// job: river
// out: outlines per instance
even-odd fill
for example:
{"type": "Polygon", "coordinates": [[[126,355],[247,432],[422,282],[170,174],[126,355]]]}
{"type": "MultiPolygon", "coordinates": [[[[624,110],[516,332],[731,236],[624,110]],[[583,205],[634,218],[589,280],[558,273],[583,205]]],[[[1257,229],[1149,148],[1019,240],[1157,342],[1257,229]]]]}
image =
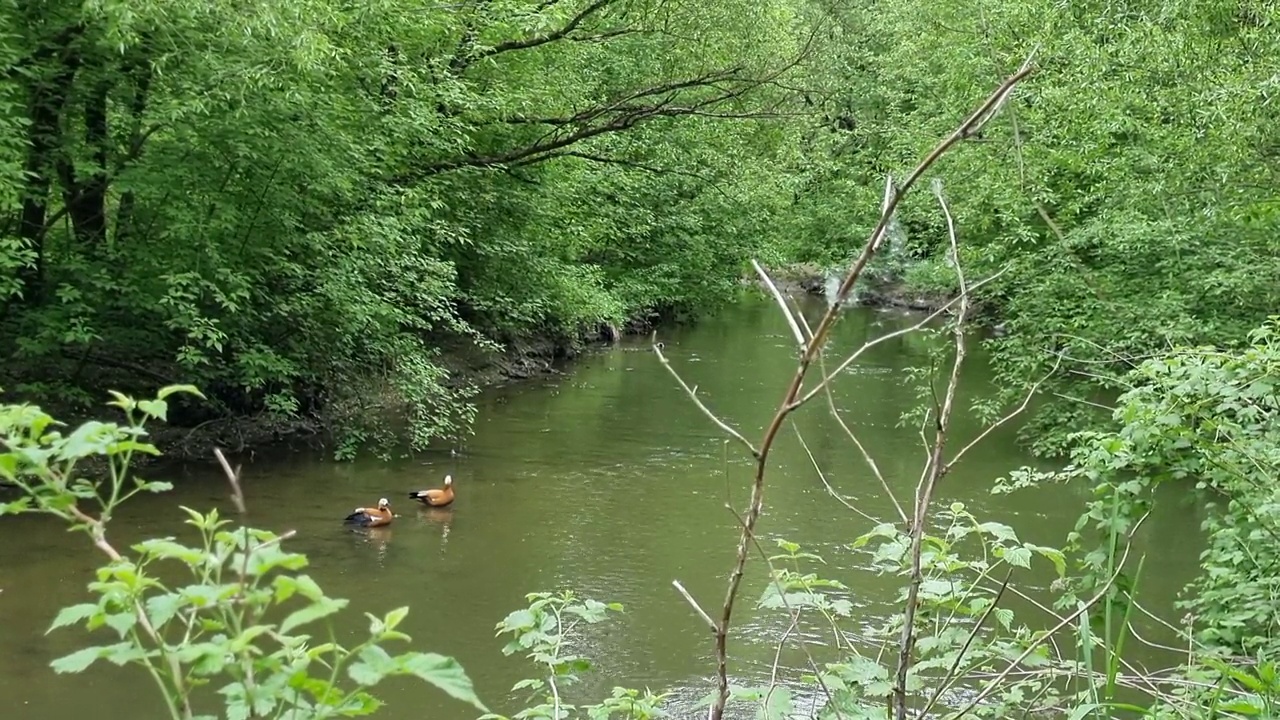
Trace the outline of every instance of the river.
{"type": "MultiPolygon", "coordinates": [[[[618,619],[587,629],[576,648],[598,665],[572,693],[601,696],[615,685],[670,691],[674,717],[694,717],[694,705],[712,688],[712,641],[705,627],[670,585],[676,579],[716,615],[735,552],[737,520],[723,507],[727,488],[738,508],[746,505],[750,464],[685,397],[642,338],[632,338],[567,365],[564,374],[490,389],[480,397],[477,430],[455,457],[446,450],[385,463],[369,457],[351,464],[332,463],[323,452],[241,457],[252,523],[279,531],[298,530],[289,547],[311,556],[310,572],[331,595],[353,601],[336,628],[342,638],[355,639],[365,625],[362,614],[412,606],[404,627],[415,647],[458,657],[491,709],[509,715],[523,707],[509,688],[534,670],[523,659],[503,657],[494,624],[523,604],[525,592],[566,589],[627,608],[618,619]],[[339,521],[354,506],[372,504],[388,496],[400,518],[376,536],[344,530],[339,521]],[[437,486],[447,472],[454,477],[458,500],[447,510],[419,509],[403,498],[407,490],[437,486]]],[[[47,663],[87,642],[80,628],[43,633],[60,607],[88,600],[85,586],[100,561],[84,539],[45,517],[26,516],[0,519],[0,706],[12,720],[78,720],[83,717],[160,717],[164,712],[144,672],[96,666],[82,676],[55,676],[47,663]]],[[[667,356],[707,403],[754,441],[771,415],[795,366],[788,327],[768,300],[750,298],[695,326],[661,330],[667,356]]],[[[785,537],[828,558],[823,573],[849,584],[858,624],[875,625],[894,611],[898,582],[863,569],[866,559],[846,546],[873,524],[830,498],[793,430],[780,434],[759,531],[766,542],[785,537]]],[[[916,400],[903,374],[926,359],[922,340],[907,335],[876,346],[836,387],[837,402],[904,502],[919,475],[923,454],[916,431],[897,427],[899,414],[916,400]]],[[[1014,445],[1012,427],[993,434],[946,477],[939,501],[963,501],[984,518],[1009,523],[1026,541],[1058,546],[1073,526],[1087,494],[1081,488],[1051,487],[1000,496],[987,492],[993,479],[1032,461],[1014,445]]],[[[1147,552],[1142,595],[1155,612],[1173,617],[1173,598],[1193,573],[1201,543],[1198,510],[1171,497],[1145,525],[1139,550],[1147,552]]],[[[111,531],[120,543],[158,535],[188,536],[178,504],[232,511],[221,475],[200,467],[170,471],[174,492],[135,499],[115,520],[111,531]]],[[[868,515],[890,520],[893,507],[820,401],[800,410],[795,421],[831,484],[868,515]]],[[[731,638],[731,674],[743,686],[767,681],[786,617],[754,606],[767,580],[753,558],[731,638]]],[[[388,684],[376,692],[388,705],[375,716],[384,720],[475,718],[474,709],[407,680],[388,684]]],[[[915,320],[901,312],[853,308],[835,328],[832,353],[915,320]]],[[[990,374],[975,341],[967,367],[954,433],[964,443],[981,429],[963,408],[990,387],[990,374]]],[[[783,653],[782,680],[795,681],[807,671],[803,655],[783,653]]],[[[1053,578],[1047,566],[1018,577],[1022,588],[1034,594],[1053,578]]],[[[1148,639],[1169,639],[1157,624],[1141,620],[1136,625],[1148,639]]],[[[825,306],[820,300],[804,299],[805,314],[815,321],[825,306]]],[[[1158,662],[1160,651],[1137,648],[1137,659],[1158,662]]]]}

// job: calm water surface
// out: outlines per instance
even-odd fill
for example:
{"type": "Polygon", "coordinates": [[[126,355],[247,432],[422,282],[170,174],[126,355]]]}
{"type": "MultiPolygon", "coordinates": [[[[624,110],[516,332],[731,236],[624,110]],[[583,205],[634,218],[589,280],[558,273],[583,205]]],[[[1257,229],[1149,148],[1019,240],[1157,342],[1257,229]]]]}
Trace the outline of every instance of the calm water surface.
{"type": "MultiPolygon", "coordinates": [[[[336,630],[354,642],[366,625],[360,613],[412,606],[404,626],[418,648],[455,656],[463,663],[490,708],[508,715],[523,706],[509,687],[534,670],[521,659],[502,657],[493,626],[532,591],[565,589],[627,607],[620,619],[588,629],[576,648],[599,666],[574,692],[597,698],[615,685],[671,691],[676,716],[686,717],[712,686],[712,642],[704,627],[670,585],[675,578],[716,615],[736,548],[736,519],[723,507],[727,492],[738,508],[746,505],[751,467],[685,397],[642,340],[632,340],[572,364],[563,376],[491,389],[482,398],[477,429],[456,457],[434,452],[388,463],[370,459],[351,464],[330,463],[323,454],[243,458],[252,523],[279,531],[297,529],[290,546],[313,560],[309,571],[331,595],[352,599],[336,630]],[[353,533],[339,525],[343,514],[386,496],[400,517],[381,533],[353,533]],[[420,509],[401,499],[405,491],[438,485],[445,472],[453,475],[459,499],[447,510],[420,509]]],[[[89,599],[85,586],[100,560],[77,535],[42,517],[0,520],[0,705],[7,719],[156,718],[164,713],[144,673],[103,666],[80,676],[56,676],[47,662],[85,643],[77,628],[43,634],[59,607],[89,599]]],[[[754,441],[770,417],[795,365],[786,325],[767,301],[750,299],[697,326],[661,332],[670,361],[708,404],[754,441]]],[[[824,573],[848,583],[859,624],[870,628],[895,610],[898,583],[865,570],[866,557],[846,549],[850,541],[874,525],[829,497],[790,426],[776,447],[760,532],[767,542],[786,537],[828,558],[824,573]]],[[[926,360],[922,340],[906,337],[879,344],[835,387],[838,404],[905,503],[918,476],[924,455],[915,431],[896,427],[900,413],[915,401],[904,372],[926,360]]],[[[1078,488],[1050,488],[993,497],[988,491],[993,479],[1031,461],[1014,446],[1011,431],[994,433],[946,478],[940,500],[965,502],[982,517],[1010,523],[1026,541],[1057,546],[1073,526],[1085,496],[1078,488]]],[[[1172,617],[1173,597],[1193,573],[1200,546],[1197,510],[1171,501],[1143,529],[1145,595],[1152,610],[1172,617]]],[[[222,477],[198,468],[167,473],[178,486],[172,493],[136,499],[111,525],[118,544],[164,534],[189,539],[178,504],[231,511],[222,477]]],[[[868,515],[891,520],[893,507],[820,401],[797,412],[796,423],[831,484],[868,515]]],[[[754,606],[766,580],[757,562],[746,578],[731,644],[734,678],[744,686],[768,680],[785,617],[754,606]]],[[[475,718],[476,711],[408,681],[379,688],[384,720],[475,718]]],[[[835,331],[833,353],[915,320],[898,312],[850,310],[835,331]]],[[[960,407],[991,389],[983,355],[974,347],[965,377],[967,392],[960,407]]],[[[808,669],[802,654],[783,653],[784,679],[795,680],[808,669]]],[[[1053,579],[1044,568],[1021,576],[1020,586],[1033,594],[1053,579]]],[[[962,413],[954,431],[965,442],[981,429],[962,413]]],[[[1149,640],[1169,637],[1148,621],[1137,626],[1149,640]]],[[[825,640],[815,627],[810,644],[821,663],[825,640]]],[[[824,307],[810,302],[805,312],[815,320],[824,307]]],[[[1028,609],[1024,617],[1047,626],[1051,622],[1028,609]]]]}

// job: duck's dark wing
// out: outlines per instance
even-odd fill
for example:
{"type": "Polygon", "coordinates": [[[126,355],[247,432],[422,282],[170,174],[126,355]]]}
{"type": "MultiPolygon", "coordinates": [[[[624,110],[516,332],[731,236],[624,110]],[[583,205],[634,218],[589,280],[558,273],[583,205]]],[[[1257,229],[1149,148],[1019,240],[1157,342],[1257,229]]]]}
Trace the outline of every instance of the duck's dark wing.
{"type": "Polygon", "coordinates": [[[344,518],[344,524],[352,524],[364,526],[372,522],[372,517],[365,509],[359,509],[344,518]]]}

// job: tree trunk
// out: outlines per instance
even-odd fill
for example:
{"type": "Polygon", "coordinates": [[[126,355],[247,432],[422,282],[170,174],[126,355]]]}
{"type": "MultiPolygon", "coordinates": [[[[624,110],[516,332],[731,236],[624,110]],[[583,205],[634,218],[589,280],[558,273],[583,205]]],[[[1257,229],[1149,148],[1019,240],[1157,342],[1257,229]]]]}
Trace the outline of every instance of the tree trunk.
{"type": "Polygon", "coordinates": [[[35,254],[34,262],[18,271],[27,303],[37,303],[42,296],[45,272],[44,240],[48,221],[48,199],[52,184],[50,172],[62,141],[61,120],[81,62],[78,52],[74,46],[84,30],[79,25],[66,28],[31,56],[32,79],[28,83],[28,112],[27,155],[24,165],[26,177],[18,235],[35,254]]]}

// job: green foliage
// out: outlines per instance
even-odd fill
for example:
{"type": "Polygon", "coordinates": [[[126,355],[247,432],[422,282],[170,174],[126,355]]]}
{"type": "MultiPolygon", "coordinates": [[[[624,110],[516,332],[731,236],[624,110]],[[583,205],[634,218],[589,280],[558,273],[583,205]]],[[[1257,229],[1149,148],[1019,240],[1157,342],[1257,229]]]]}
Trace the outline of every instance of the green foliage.
{"type": "MultiPolygon", "coordinates": [[[[1203,495],[1209,511],[1203,524],[1210,542],[1201,558],[1205,573],[1189,588],[1184,606],[1196,614],[1199,642],[1231,652],[1249,655],[1279,651],[1280,618],[1271,599],[1280,587],[1275,569],[1280,561],[1275,538],[1280,528],[1280,498],[1274,479],[1280,468],[1280,408],[1273,385],[1280,370],[1280,346],[1275,318],[1250,334],[1250,347],[1242,352],[1224,352],[1214,348],[1186,348],[1145,362],[1127,377],[1132,388],[1121,396],[1115,415],[1117,430],[1080,433],[1071,475],[1094,483],[1098,495],[1079,530],[1102,532],[1116,515],[1131,524],[1151,507],[1153,486],[1168,482],[1192,483],[1203,495]]],[[[1100,568],[1098,552],[1085,558],[1093,570],[1100,568]]]]}
{"type": "MultiPolygon", "coordinates": [[[[634,720],[667,717],[661,706],[667,695],[615,687],[609,697],[598,703],[587,705],[572,705],[563,699],[563,688],[579,680],[581,674],[592,669],[591,661],[570,649],[575,629],[581,624],[592,625],[605,621],[609,612],[621,613],[623,609],[620,604],[578,599],[571,591],[559,593],[531,593],[526,596],[529,606],[513,612],[496,626],[498,636],[508,635],[512,638],[503,649],[505,656],[521,653],[544,671],[545,675],[518,681],[512,692],[526,691],[542,701],[510,716],[515,720],[582,718],[606,720],[615,716],[634,720]]],[[[494,720],[509,720],[504,716],[491,714],[482,717],[494,720]]]]}
{"type": "MultiPolygon", "coordinates": [[[[1280,149],[1276,105],[1280,17],[1273,3],[1215,1],[1191,4],[1154,0],[1124,3],[894,1],[840,4],[833,18],[840,41],[811,82],[823,84],[828,127],[811,138],[812,165],[791,226],[799,259],[843,260],[858,249],[875,222],[886,173],[900,181],[924,152],[958,124],[977,96],[1034,52],[1035,71],[982,134],[945,157],[929,174],[944,180],[960,234],[961,256],[972,279],[1008,268],[1002,277],[978,293],[999,310],[1009,333],[991,342],[1005,387],[1044,373],[1062,354],[1065,369],[1089,374],[1062,373],[1045,388],[1093,401],[1121,390],[1113,377],[1149,355],[1179,344],[1235,347],[1280,301],[1274,277],[1280,270],[1280,203],[1274,180],[1280,149]]],[[[1065,452],[1064,433],[1107,418],[1086,405],[1049,394],[1023,435],[1044,453],[1065,452]]],[[[945,256],[948,236],[931,200],[923,192],[898,209],[910,257],[937,262],[945,256]]],[[[924,265],[914,279],[942,290],[924,265]]]]}
{"type": "Polygon", "coordinates": [[[386,409],[405,416],[413,445],[468,431],[467,393],[446,370],[447,353],[463,348],[489,350],[527,334],[567,336],[641,312],[697,314],[730,297],[747,255],[767,256],[775,217],[791,199],[784,171],[800,162],[796,144],[806,113],[792,113],[804,92],[782,82],[817,54],[808,3],[798,0],[626,3],[617,0],[517,0],[458,7],[394,1],[370,5],[213,3],[187,8],[163,0],[38,3],[20,0],[0,8],[0,67],[0,233],[0,323],[6,387],[20,395],[86,412],[105,386],[139,392],[182,376],[207,389],[209,402],[185,405],[173,420],[187,426],[227,416],[321,417],[345,431],[344,455],[384,434],[386,409]]]}
{"type": "Polygon", "coordinates": [[[1249,347],[1235,352],[1212,347],[1176,348],[1140,364],[1122,379],[1128,388],[1119,398],[1111,426],[1072,435],[1071,465],[1058,473],[1020,473],[1011,484],[1023,486],[1052,481],[1088,483],[1094,495],[1070,539],[1073,547],[1080,551],[1080,576],[1058,606],[1069,607],[1084,594],[1104,589],[1104,605],[1090,616],[1109,644],[1116,644],[1124,629],[1109,630],[1115,612],[1127,617],[1136,593],[1136,575],[1118,562],[1143,517],[1155,509],[1154,489],[1172,482],[1194,489],[1207,511],[1202,527],[1209,542],[1200,557],[1201,573],[1185,590],[1180,606],[1188,612],[1191,660],[1182,672],[1193,683],[1152,709],[1158,716],[1173,715],[1178,709],[1215,707],[1224,716],[1272,716],[1277,695],[1269,660],[1279,650],[1280,622],[1274,599],[1280,590],[1280,554],[1275,538],[1280,529],[1280,495],[1274,480],[1280,468],[1280,408],[1273,384],[1280,373],[1280,338],[1275,317],[1249,334],[1249,347]],[[1247,658],[1259,658],[1255,668],[1247,658]]]}
{"type": "Polygon", "coordinates": [[[80,673],[99,661],[143,669],[152,677],[174,719],[274,717],[313,718],[366,716],[381,705],[369,691],[387,677],[411,676],[485,712],[469,678],[454,658],[414,651],[391,654],[390,645],[411,639],[398,629],[409,608],[398,608],[381,617],[369,615],[368,638],[351,648],[316,636],[316,624],[344,610],[347,600],[329,597],[305,571],[307,557],[284,549],[287,536],[248,527],[235,527],[215,511],[204,513],[183,506],[187,524],[199,531],[199,542],[187,546],[172,538],[153,538],[134,544],[128,554],[117,551],[106,538],[111,513],[137,492],[164,492],[170,485],[128,477],[128,463],[135,452],[157,453],[144,439],[146,421],[166,418],[169,397],[177,393],[199,394],[190,385],[163,388],[154,399],[137,401],[116,392],[113,404],[125,413],[125,425],[89,421],[64,436],[53,418],[32,405],[0,405],[0,429],[5,451],[0,457],[0,477],[23,490],[23,498],[0,506],[0,515],[37,512],[63,518],[73,530],[86,533],[108,559],[88,587],[94,600],[61,609],[49,630],[78,625],[89,631],[108,629],[116,635],[114,643],[84,647],[51,663],[55,673],[80,673]],[[93,457],[107,458],[110,479],[96,482],[80,475],[76,464],[93,457]],[[201,709],[194,690],[205,685],[216,688],[224,710],[213,715],[201,709]],[[185,584],[175,585],[161,579],[169,566],[187,574],[185,584]]]}

